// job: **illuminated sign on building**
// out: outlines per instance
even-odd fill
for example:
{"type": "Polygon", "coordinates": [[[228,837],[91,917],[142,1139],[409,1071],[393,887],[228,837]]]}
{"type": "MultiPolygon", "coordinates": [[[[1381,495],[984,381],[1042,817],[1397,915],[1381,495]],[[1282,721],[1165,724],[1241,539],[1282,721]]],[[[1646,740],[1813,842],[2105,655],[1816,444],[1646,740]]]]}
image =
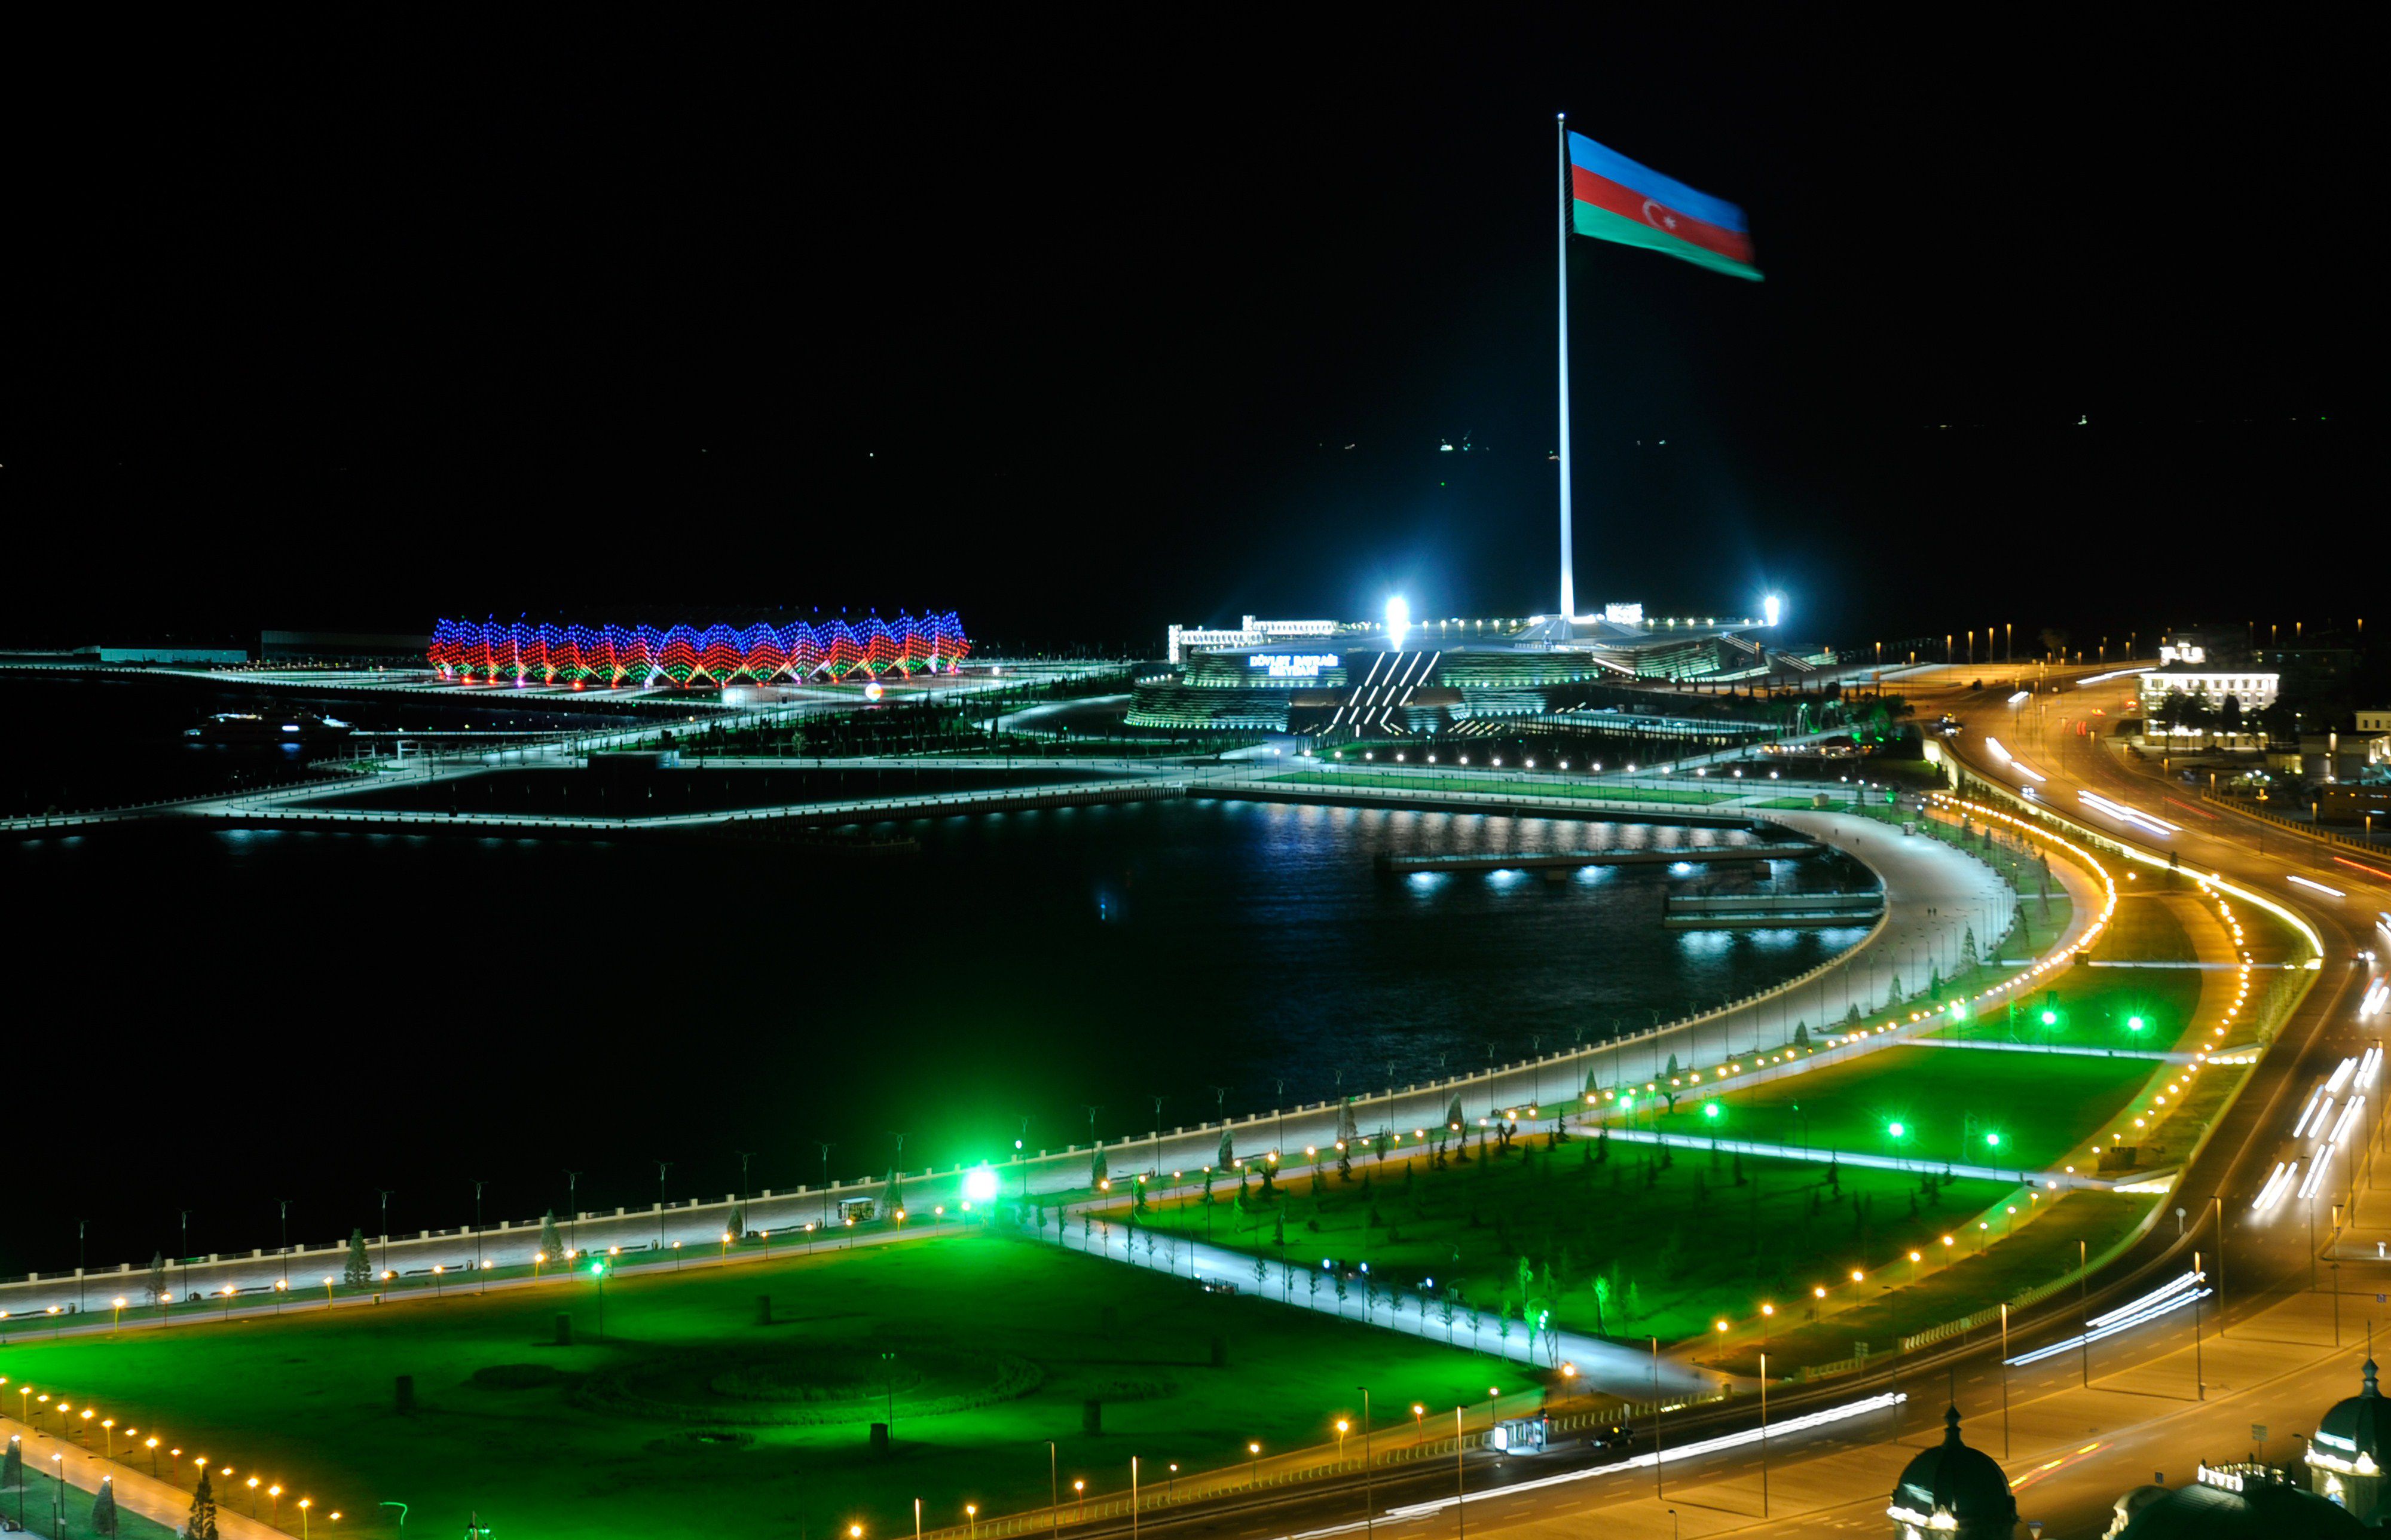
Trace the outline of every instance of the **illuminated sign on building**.
{"type": "Polygon", "coordinates": [[[1643,605],[1639,602],[1629,603],[1610,602],[1605,605],[1603,619],[1609,623],[1628,626],[1641,626],[1644,621],[1643,605]]]}
{"type": "Polygon", "coordinates": [[[2169,645],[2161,646],[2160,654],[2162,665],[2182,663],[2194,665],[2205,663],[2204,648],[2195,645],[2169,645]]]}
{"type": "Polygon", "coordinates": [[[1275,678],[1315,678],[1323,669],[1340,667],[1341,658],[1335,654],[1258,654],[1248,658],[1249,668],[1267,669],[1270,676],[1275,678]]]}

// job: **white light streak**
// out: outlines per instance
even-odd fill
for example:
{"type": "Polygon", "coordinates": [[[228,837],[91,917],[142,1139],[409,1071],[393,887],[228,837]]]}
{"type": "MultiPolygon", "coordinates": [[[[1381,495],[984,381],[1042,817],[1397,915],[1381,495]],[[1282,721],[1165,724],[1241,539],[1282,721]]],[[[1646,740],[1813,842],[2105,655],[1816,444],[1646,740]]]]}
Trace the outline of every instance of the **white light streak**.
{"type": "Polygon", "coordinates": [[[2345,1108],[2342,1116],[2335,1123],[2327,1142],[2337,1149],[2349,1126],[2364,1107],[2365,1103],[2363,1097],[2352,1097],[2345,1108]]]}
{"type": "MultiPolygon", "coordinates": [[[[1513,1483],[1470,1495],[1473,1500],[1547,1488],[1632,1469],[1648,1469],[1662,1460],[1679,1461],[1759,1443],[1764,1431],[1753,1429],[1668,1447],[1661,1451],[1638,1455],[1627,1460],[1513,1483]]],[[[1887,1392],[1803,1416],[1770,1422],[1764,1431],[1771,1440],[1880,1412],[1907,1400],[1906,1392],[1887,1392]]],[[[1389,1508],[1385,1518],[1423,1517],[1449,1510],[1464,1498],[1456,1496],[1389,1508]]],[[[1306,1533],[1310,1536],[1323,1536],[1363,1527],[1359,1524],[1306,1533]]]]}
{"type": "Polygon", "coordinates": [[[2287,874],[2287,880],[2339,899],[2346,896],[2344,892],[2295,874],[2287,874]]]}
{"type": "Polygon", "coordinates": [[[2180,827],[2146,814],[2087,790],[2078,790],[2079,800],[2099,811],[2163,834],[2181,833],[2180,827]]]}
{"type": "Polygon", "coordinates": [[[2209,1296],[2211,1290],[2194,1286],[2202,1282],[2202,1274],[2186,1274],[2167,1286],[2094,1321],[2091,1331],[2008,1360],[2012,1367],[2032,1364],[2113,1336],[2209,1296]]]}

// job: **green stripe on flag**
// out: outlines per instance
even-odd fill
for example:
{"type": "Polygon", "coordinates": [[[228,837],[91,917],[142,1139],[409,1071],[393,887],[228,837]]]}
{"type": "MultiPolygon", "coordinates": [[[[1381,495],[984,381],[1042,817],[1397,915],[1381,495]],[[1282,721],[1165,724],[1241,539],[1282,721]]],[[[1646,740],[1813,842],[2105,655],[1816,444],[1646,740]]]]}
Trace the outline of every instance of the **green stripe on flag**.
{"type": "Polygon", "coordinates": [[[1581,200],[1573,205],[1573,226],[1576,234],[1593,238],[1652,250],[1732,276],[1760,281],[1764,276],[1755,267],[1717,253],[1650,225],[1581,200]]]}

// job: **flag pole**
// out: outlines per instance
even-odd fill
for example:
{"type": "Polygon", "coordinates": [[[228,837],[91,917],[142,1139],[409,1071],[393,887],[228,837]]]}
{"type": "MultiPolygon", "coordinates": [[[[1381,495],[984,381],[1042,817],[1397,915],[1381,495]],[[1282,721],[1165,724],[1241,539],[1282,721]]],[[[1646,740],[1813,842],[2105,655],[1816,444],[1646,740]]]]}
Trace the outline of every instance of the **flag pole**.
{"type": "Polygon", "coordinates": [[[1562,634],[1565,637],[1575,612],[1572,541],[1567,258],[1573,200],[1565,112],[1556,116],[1560,181],[1557,234],[1558,342],[1559,595],[1562,634]]]}

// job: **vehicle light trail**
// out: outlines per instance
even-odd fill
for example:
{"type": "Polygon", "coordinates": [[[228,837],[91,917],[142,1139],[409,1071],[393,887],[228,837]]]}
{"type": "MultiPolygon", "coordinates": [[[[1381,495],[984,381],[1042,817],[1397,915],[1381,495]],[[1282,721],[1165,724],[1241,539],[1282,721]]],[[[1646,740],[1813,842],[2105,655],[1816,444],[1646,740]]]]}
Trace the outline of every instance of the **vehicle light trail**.
{"type": "Polygon", "coordinates": [[[2296,1174],[2299,1163],[2295,1161],[2287,1169],[2283,1162],[2278,1161],[2252,1205],[2253,1212],[2263,1213],[2281,1198],[2282,1189],[2296,1174]]]}
{"type": "MultiPolygon", "coordinates": [[[[1755,1428],[1633,1457],[1626,1460],[1515,1483],[1462,1497],[1457,1495],[1387,1509],[1385,1520],[1421,1517],[1449,1510],[1458,1502],[1509,1495],[1649,1467],[1662,1460],[1674,1462],[1760,1443],[1764,1430],[1755,1428]]],[[[1880,1412],[1908,1400],[1906,1392],[1886,1392],[1803,1416],[1770,1422],[1764,1431],[1771,1440],[1880,1412]]],[[[1364,1528],[1358,1523],[1309,1532],[1291,1540],[1309,1540],[1364,1528]]]]}
{"type": "Polygon", "coordinates": [[[2294,1125],[2292,1136],[2295,1138],[2303,1136],[2312,1118],[2317,1118],[2320,1103],[2329,1110],[2333,1098],[2324,1087],[2320,1087],[2312,1096],[2294,1125]]]}
{"type": "Polygon", "coordinates": [[[2333,1096],[2339,1096],[2358,1070],[2358,1060],[2354,1059],[2344,1059],[2324,1084],[2324,1089],[2333,1096]]]}
{"type": "Polygon", "coordinates": [[[2335,1123],[2326,1143],[2337,1149],[2349,1126],[2365,1107],[2365,1097],[2354,1097],[2346,1105],[2340,1119],[2335,1123]]]}
{"type": "Polygon", "coordinates": [[[2287,881],[2317,891],[2335,898],[2344,898],[2347,895],[2342,891],[2295,874],[2287,874],[2287,881]]]}
{"type": "Polygon", "coordinates": [[[2079,790],[2077,796],[2086,804],[2113,816],[2163,834],[2181,833],[2180,827],[2087,790],[2079,790]]]}
{"type": "Polygon", "coordinates": [[[2055,1344],[2006,1360],[2010,1367],[2021,1367],[2070,1352],[2157,1318],[2209,1295],[2214,1291],[2200,1286],[2204,1275],[2189,1272],[2153,1292],[2093,1320],[2091,1330],[2055,1344]]]}

